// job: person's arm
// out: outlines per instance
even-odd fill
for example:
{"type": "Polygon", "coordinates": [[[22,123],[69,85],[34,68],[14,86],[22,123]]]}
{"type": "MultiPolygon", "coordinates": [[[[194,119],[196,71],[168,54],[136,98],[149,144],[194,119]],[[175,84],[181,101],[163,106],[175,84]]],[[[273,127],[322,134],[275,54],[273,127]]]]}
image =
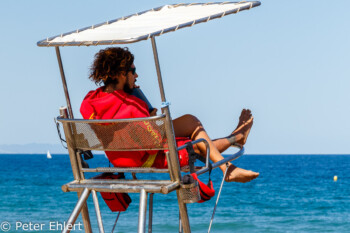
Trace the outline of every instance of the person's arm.
{"type": "Polygon", "coordinates": [[[157,110],[159,109],[156,108],[152,108],[154,109],[150,112],[150,116],[156,116],[157,114],[157,110]]]}

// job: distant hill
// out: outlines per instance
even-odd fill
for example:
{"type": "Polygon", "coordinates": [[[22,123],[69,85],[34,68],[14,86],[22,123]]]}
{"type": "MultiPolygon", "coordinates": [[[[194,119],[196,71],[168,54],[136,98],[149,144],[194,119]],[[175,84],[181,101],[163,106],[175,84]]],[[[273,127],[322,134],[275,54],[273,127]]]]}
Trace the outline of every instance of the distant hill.
{"type": "Polygon", "coordinates": [[[22,144],[0,145],[0,153],[3,154],[46,154],[48,150],[53,154],[66,154],[69,152],[60,144],[46,144],[33,143],[29,144],[22,144]]]}

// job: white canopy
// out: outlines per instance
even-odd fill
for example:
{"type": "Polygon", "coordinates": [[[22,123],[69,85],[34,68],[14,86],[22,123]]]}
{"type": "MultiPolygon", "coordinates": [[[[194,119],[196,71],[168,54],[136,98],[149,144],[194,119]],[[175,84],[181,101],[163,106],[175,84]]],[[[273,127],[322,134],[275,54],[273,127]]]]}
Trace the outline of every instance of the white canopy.
{"type": "Polygon", "coordinates": [[[152,36],[156,36],[185,27],[187,27],[231,14],[237,13],[243,10],[247,10],[260,5],[260,1],[248,2],[229,2],[217,3],[195,4],[187,4],[167,5],[154,9],[100,24],[70,32],[43,40],[38,42],[38,46],[64,46],[99,45],[122,44],[131,43],[150,38],[152,36]]]}

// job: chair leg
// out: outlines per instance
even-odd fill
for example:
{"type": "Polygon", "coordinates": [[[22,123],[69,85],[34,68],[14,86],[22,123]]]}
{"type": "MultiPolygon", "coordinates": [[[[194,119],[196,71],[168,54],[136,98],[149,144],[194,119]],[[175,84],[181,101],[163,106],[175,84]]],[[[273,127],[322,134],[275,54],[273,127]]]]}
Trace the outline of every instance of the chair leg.
{"type": "Polygon", "coordinates": [[[153,215],[153,199],[154,193],[151,193],[149,199],[149,218],[148,229],[148,233],[152,233],[152,229],[153,215]]]}
{"type": "Polygon", "coordinates": [[[86,206],[86,202],[83,206],[81,211],[82,217],[84,228],[85,233],[92,233],[91,225],[90,220],[88,209],[87,204],[86,206]]]}
{"type": "Polygon", "coordinates": [[[64,228],[62,232],[63,233],[69,233],[72,229],[75,222],[80,213],[83,206],[85,204],[88,197],[90,193],[90,191],[86,188],[85,188],[82,193],[76,205],[67,222],[67,223],[64,228]]]}
{"type": "Polygon", "coordinates": [[[179,233],[183,233],[183,231],[181,219],[180,212],[179,213],[179,233]]]}
{"type": "Polygon", "coordinates": [[[147,193],[143,188],[140,193],[140,197],[139,212],[139,218],[138,233],[145,233],[146,220],[147,208],[147,193]]]}
{"type": "Polygon", "coordinates": [[[102,233],[104,233],[104,229],[101,215],[98,199],[97,195],[95,190],[90,191],[92,192],[93,200],[95,208],[96,215],[99,228],[99,232],[102,233]]]}
{"type": "Polygon", "coordinates": [[[184,233],[191,233],[190,225],[189,221],[187,208],[186,203],[184,203],[180,194],[179,188],[178,190],[176,190],[177,197],[178,201],[180,216],[181,220],[182,230],[184,233]]]}

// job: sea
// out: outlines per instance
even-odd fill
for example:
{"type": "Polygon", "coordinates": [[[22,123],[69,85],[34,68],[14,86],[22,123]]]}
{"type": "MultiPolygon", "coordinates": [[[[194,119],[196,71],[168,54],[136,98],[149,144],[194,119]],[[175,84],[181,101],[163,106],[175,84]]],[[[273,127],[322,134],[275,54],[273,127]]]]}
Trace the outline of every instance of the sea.
{"type": "MultiPolygon", "coordinates": [[[[341,233],[350,232],[350,155],[245,155],[233,162],[240,167],[260,172],[260,176],[255,180],[246,184],[236,183],[225,183],[218,203],[211,231],[216,233],[237,232],[257,233],[266,232],[337,232],[341,233]]],[[[0,183],[0,232],[60,232],[64,224],[67,220],[77,201],[77,194],[73,192],[64,193],[61,189],[62,185],[73,180],[72,172],[68,155],[58,154],[53,154],[52,159],[48,159],[42,154],[1,154],[0,158],[1,162],[0,183]]],[[[153,232],[178,232],[179,220],[179,215],[175,192],[167,195],[159,194],[154,195],[153,232]]],[[[207,232],[217,196],[204,203],[187,204],[192,232],[207,232]]],[[[139,195],[131,193],[132,202],[127,211],[121,213],[116,225],[114,232],[137,232],[139,195]]],[[[105,232],[111,232],[118,214],[110,211],[98,193],[105,232]]],[[[89,196],[88,203],[93,232],[99,232],[92,199],[89,196]]],[[[108,162],[104,155],[97,155],[88,162],[91,167],[103,165],[108,167],[108,162]]],[[[211,175],[217,194],[222,178],[222,172],[216,168],[211,175]]],[[[83,223],[80,216],[76,222],[72,232],[83,232],[83,223]]],[[[150,174],[140,178],[163,178],[156,174],[150,174]]],[[[203,182],[208,182],[208,176],[204,175],[200,177],[203,182]]]]}

